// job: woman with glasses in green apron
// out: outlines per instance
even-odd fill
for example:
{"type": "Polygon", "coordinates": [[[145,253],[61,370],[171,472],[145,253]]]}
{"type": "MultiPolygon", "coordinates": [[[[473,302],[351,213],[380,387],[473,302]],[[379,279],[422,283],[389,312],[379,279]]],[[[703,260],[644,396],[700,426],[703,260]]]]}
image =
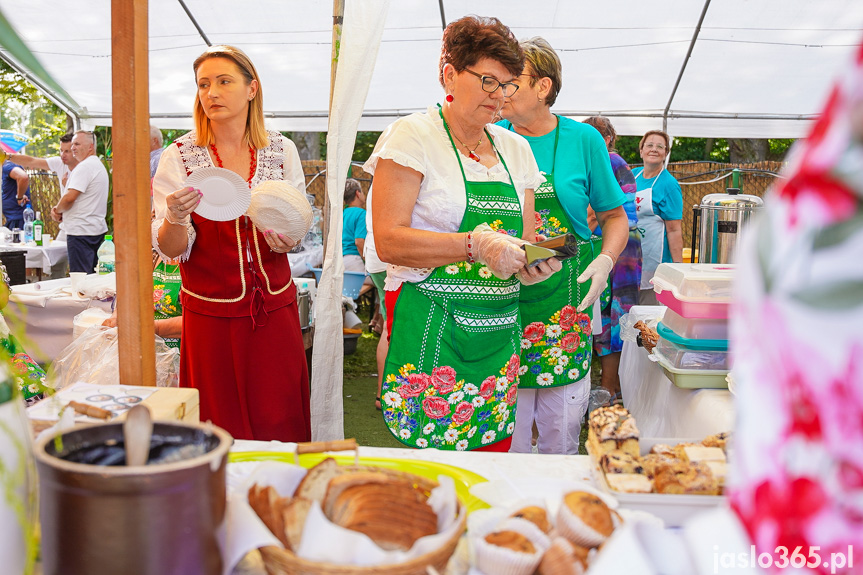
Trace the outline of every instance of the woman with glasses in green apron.
{"type": "Polygon", "coordinates": [[[511,451],[523,453],[532,451],[532,430],[535,422],[538,431],[537,448],[540,453],[576,454],[578,450],[580,428],[589,398],[593,304],[605,288],[609,274],[628,237],[628,222],[623,206],[625,198],[613,174],[603,138],[593,127],[553,114],[550,110],[562,86],[562,69],[560,60],[552,47],[542,37],[520,42],[526,57],[526,66],[516,82],[520,89],[505,100],[501,125],[525,137],[547,179],[535,192],[535,233],[549,237],[570,233],[579,238],[578,254],[563,261],[563,271],[542,282],[523,287],[520,298],[523,332],[520,348],[520,394],[511,451]],[[591,231],[587,223],[587,206],[594,209],[603,231],[602,238],[591,239],[591,231]]]}
{"type": "Polygon", "coordinates": [[[382,387],[383,419],[393,435],[406,445],[419,448],[508,451],[515,423],[521,325],[518,302],[520,284],[545,279],[561,266],[554,260],[528,272],[523,249],[523,219],[533,221],[533,190],[544,181],[526,141],[492,123],[505,98],[517,89],[513,83],[524,66],[524,56],[510,30],[496,19],[468,16],[450,24],[444,32],[439,79],[447,95],[443,104],[398,120],[383,133],[364,169],[375,176],[372,213],[376,247],[380,259],[389,263],[385,285],[388,328],[390,340],[382,387]]]}

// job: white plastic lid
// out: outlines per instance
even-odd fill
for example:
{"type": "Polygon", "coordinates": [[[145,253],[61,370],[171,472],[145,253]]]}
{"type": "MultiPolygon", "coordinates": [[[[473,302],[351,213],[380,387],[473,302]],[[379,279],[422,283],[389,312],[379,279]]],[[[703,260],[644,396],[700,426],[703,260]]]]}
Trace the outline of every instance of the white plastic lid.
{"type": "Polygon", "coordinates": [[[732,282],[734,277],[735,265],[731,264],[700,264],[678,263],[661,263],[658,267],[652,281],[655,287],[656,291],[671,290],[678,299],[705,301],[724,303],[730,302],[731,296],[732,282]]]}

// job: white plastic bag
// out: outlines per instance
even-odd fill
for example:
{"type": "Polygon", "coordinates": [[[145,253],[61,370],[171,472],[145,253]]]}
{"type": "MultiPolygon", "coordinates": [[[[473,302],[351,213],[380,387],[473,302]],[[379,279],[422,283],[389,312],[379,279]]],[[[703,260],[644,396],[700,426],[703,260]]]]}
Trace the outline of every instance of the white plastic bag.
{"type": "MultiPolygon", "coordinates": [[[[59,390],[78,381],[100,385],[112,385],[119,384],[119,362],[117,328],[110,328],[96,325],[86,329],[83,333],[61,352],[52,364],[51,371],[47,385],[59,390]]],[[[156,386],[161,387],[177,387],[179,378],[179,351],[166,345],[161,337],[154,335],[156,346],[156,386]]]]}

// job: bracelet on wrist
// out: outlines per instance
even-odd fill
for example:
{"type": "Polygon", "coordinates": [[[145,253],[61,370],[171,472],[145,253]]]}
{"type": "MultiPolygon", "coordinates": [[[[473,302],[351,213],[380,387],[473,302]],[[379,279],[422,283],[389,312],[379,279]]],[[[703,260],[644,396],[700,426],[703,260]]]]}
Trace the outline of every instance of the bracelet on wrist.
{"type": "Polygon", "coordinates": [[[466,245],[467,261],[472,264],[476,262],[473,254],[473,247],[472,232],[467,232],[466,237],[466,245]]]}

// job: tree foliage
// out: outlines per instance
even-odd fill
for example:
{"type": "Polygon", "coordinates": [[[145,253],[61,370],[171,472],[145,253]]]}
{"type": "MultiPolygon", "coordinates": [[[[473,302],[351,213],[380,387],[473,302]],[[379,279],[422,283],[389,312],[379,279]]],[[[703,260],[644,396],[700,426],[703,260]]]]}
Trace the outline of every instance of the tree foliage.
{"type": "Polygon", "coordinates": [[[59,152],[59,137],[66,132],[66,114],[52,102],[46,98],[30,83],[4,61],[0,59],[0,127],[20,132],[30,138],[25,151],[30,155],[39,157],[55,155],[59,152]]]}

